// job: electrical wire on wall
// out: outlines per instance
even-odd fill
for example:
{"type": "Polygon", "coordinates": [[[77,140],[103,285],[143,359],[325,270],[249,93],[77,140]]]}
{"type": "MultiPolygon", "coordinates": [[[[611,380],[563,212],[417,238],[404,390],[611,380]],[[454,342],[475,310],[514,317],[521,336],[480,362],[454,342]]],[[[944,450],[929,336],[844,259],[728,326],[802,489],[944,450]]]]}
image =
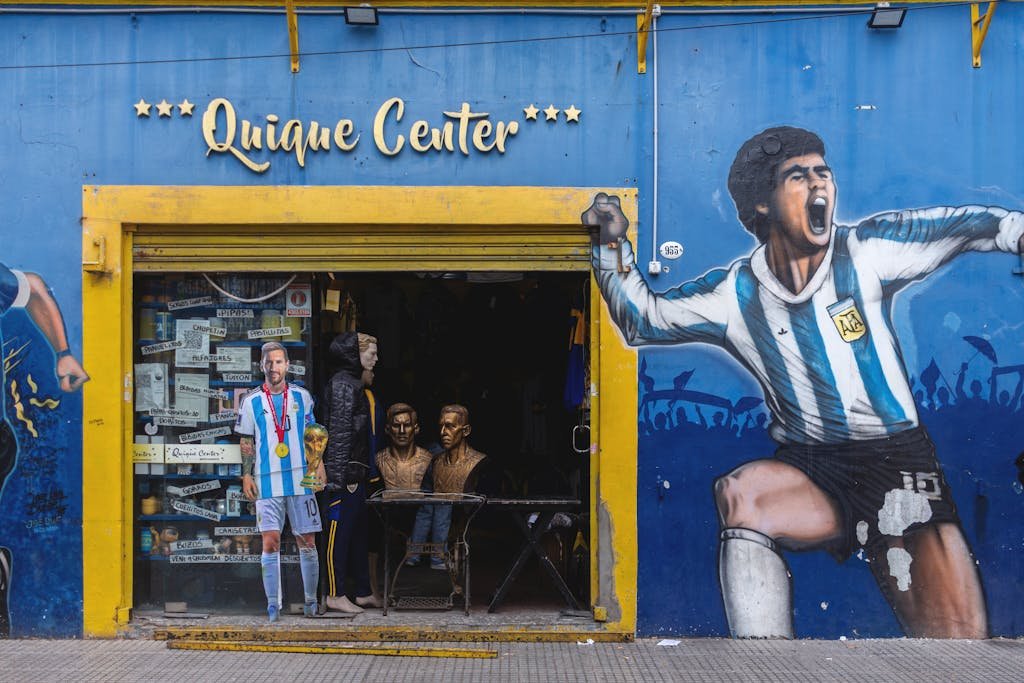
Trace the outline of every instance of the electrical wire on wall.
{"type": "Polygon", "coordinates": [[[652,255],[648,267],[648,273],[653,276],[662,273],[662,265],[658,257],[658,209],[659,187],[659,104],[658,95],[659,91],[658,68],[658,18],[661,14],[661,6],[653,5],[651,16],[652,50],[651,54],[653,86],[653,119],[652,124],[653,146],[652,210],[652,255]]]}
{"type": "MultiPolygon", "coordinates": [[[[831,7],[793,7],[683,8],[659,9],[659,14],[726,16],[747,16],[768,15],[772,18],[715,23],[696,26],[678,26],[666,29],[652,29],[656,36],[658,31],[669,33],[734,28],[738,27],[868,16],[876,10],[875,3],[866,4],[862,7],[853,6],[831,7]]],[[[297,52],[298,57],[336,56],[418,50],[542,43],[575,40],[606,39],[625,36],[635,36],[635,30],[530,37],[499,40],[473,40],[443,43],[297,52]]],[[[51,14],[56,15],[99,14],[283,14],[285,10],[269,8],[183,6],[171,8],[73,8],[1,7],[0,14],[51,14]]],[[[291,58],[291,53],[267,53],[263,54],[200,57],[181,57],[42,64],[0,64],[0,71],[26,69],[132,66],[152,64],[196,63],[291,58]]],[[[380,14],[440,14],[463,15],[479,14],[544,15],[636,15],[636,10],[578,8],[561,10],[540,8],[534,9],[474,8],[380,8],[380,14]]],[[[903,7],[908,13],[970,6],[977,3],[969,0],[961,2],[942,2],[903,7]]],[[[305,9],[297,10],[297,14],[337,14],[344,10],[305,9]]],[[[1006,0],[991,0],[993,6],[1006,0]]]]}

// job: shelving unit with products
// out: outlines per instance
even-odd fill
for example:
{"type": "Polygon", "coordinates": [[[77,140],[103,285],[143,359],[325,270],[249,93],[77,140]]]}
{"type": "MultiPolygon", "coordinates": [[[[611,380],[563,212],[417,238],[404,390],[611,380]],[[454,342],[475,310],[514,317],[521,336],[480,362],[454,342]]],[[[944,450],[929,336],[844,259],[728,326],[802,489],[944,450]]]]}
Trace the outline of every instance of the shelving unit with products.
{"type": "MultiPolygon", "coordinates": [[[[134,595],[136,609],[184,608],[189,611],[224,612],[262,611],[266,604],[259,584],[261,543],[252,505],[241,494],[241,456],[234,428],[240,398],[263,382],[258,357],[263,342],[279,341],[287,348],[290,360],[290,383],[305,385],[313,370],[313,280],[306,275],[233,274],[211,277],[215,286],[201,274],[136,274],[134,282],[134,493],[135,547],[134,595]]],[[[285,532],[281,543],[285,596],[301,596],[298,556],[291,534],[285,532]]]]}

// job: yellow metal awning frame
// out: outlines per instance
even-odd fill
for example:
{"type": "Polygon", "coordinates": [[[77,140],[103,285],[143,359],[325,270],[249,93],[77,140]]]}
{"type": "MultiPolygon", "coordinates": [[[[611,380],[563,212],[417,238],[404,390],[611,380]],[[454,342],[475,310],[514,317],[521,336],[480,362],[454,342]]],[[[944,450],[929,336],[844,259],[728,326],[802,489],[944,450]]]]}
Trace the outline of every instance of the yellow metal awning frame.
{"type": "MultiPolygon", "coordinates": [[[[83,361],[92,378],[83,388],[82,536],[83,570],[83,634],[88,637],[115,637],[130,620],[133,601],[133,469],[131,458],[134,419],[133,362],[133,240],[140,227],[166,226],[185,232],[198,226],[248,226],[270,230],[284,226],[360,226],[371,236],[376,226],[450,226],[453,231],[477,225],[476,237],[463,245],[463,250],[488,249],[488,232],[511,226],[547,226],[553,232],[579,232],[579,216],[598,191],[618,195],[631,226],[637,226],[637,190],[633,188],[448,187],[84,186],[82,243],[83,361]]],[[[591,441],[590,466],[591,607],[598,631],[630,638],[635,631],[637,611],[637,356],[618,333],[591,275],[590,359],[591,441]]],[[[277,270],[292,270],[301,265],[282,253],[277,270]]],[[[470,269],[508,268],[506,263],[489,264],[485,257],[470,269]]],[[[515,631],[505,628],[495,635],[515,639],[515,631]]],[[[205,261],[197,259],[188,270],[201,271],[205,261]]],[[[408,262],[404,267],[388,266],[392,270],[415,269],[408,262]]],[[[352,264],[338,262],[338,271],[352,264]]]]}

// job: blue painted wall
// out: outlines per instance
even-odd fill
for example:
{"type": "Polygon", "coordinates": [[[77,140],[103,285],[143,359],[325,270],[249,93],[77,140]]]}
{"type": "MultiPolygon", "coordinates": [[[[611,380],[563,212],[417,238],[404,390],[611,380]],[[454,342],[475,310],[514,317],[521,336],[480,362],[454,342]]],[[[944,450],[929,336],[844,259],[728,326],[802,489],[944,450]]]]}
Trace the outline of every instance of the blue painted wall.
{"type": "MultiPolygon", "coordinates": [[[[653,76],[637,76],[633,16],[495,16],[384,14],[377,29],[348,28],[338,16],[300,16],[300,42],[303,52],[344,52],[303,56],[299,75],[290,74],[283,14],[0,15],[0,66],[107,63],[102,66],[0,69],[0,169],[6,266],[40,272],[64,311],[73,349],[81,348],[80,237],[82,184],[318,185],[322,184],[638,186],[641,194],[639,262],[650,260],[652,215],[651,135],[653,76]],[[265,114],[330,124],[350,117],[363,136],[355,152],[310,153],[302,169],[285,153],[255,155],[273,166],[258,176],[227,154],[207,156],[199,122],[203,109],[216,96],[230,99],[239,117],[262,123],[265,114]],[[421,118],[438,125],[464,101],[492,118],[521,124],[505,154],[380,154],[372,145],[371,120],[380,103],[395,95],[406,100],[406,124],[421,118]],[[139,100],[197,103],[194,117],[138,118],[131,106],[139,100]],[[525,121],[521,110],[529,104],[582,109],[580,124],[525,121]],[[495,44],[430,49],[417,47],[467,42],[495,44]],[[580,35],[565,40],[507,41],[580,35]],[[263,59],[212,59],[273,54],[263,59]]],[[[658,239],[681,241],[687,253],[651,285],[663,290],[750,253],[755,241],[739,225],[724,181],[741,141],[769,125],[796,124],[821,133],[839,186],[839,220],[851,220],[885,209],[964,203],[1024,207],[1019,124],[1023,107],[1018,75],[1024,7],[1001,6],[985,46],[984,68],[971,69],[967,8],[915,11],[897,33],[870,33],[861,17],[800,18],[792,15],[665,16],[659,23],[660,170],[658,239]]],[[[641,436],[639,453],[640,633],[724,634],[726,629],[716,581],[716,521],[710,489],[714,477],[773,448],[764,436],[727,440],[695,431],[692,435],[641,436]],[[663,499],[654,489],[659,476],[673,482],[663,499]]],[[[81,632],[81,399],[74,393],[52,412],[34,414],[41,436],[33,439],[19,426],[20,458],[0,501],[0,544],[15,553],[11,635],[75,636],[81,632]],[[61,514],[38,510],[52,491],[61,514]]],[[[1012,607],[1021,595],[1022,502],[1012,461],[1021,447],[1020,418],[953,415],[934,433],[983,575],[994,633],[1017,635],[1024,630],[1012,607]]],[[[963,335],[989,336],[1003,364],[1024,363],[1021,347],[1021,285],[1012,256],[969,255],[901,296],[897,324],[910,374],[919,374],[933,356],[949,380],[970,353],[963,335]]],[[[901,633],[862,562],[854,559],[840,566],[820,552],[790,558],[796,584],[796,623],[799,636],[883,636],[901,633]]],[[[649,375],[660,389],[684,369],[698,368],[688,387],[735,399],[761,392],[743,371],[717,350],[693,346],[641,351],[649,375]]],[[[31,370],[43,393],[54,393],[45,345],[23,313],[3,318],[5,350],[15,338],[32,338],[31,358],[8,374],[5,390],[10,423],[15,424],[9,381],[31,370]]],[[[992,364],[975,358],[967,376],[985,381],[992,364]]]]}

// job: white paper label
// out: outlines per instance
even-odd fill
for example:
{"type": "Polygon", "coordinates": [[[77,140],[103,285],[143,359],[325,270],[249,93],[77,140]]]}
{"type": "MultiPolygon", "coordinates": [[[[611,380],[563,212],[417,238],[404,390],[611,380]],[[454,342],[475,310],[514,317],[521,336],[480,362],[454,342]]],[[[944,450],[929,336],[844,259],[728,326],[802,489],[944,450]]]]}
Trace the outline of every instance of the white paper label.
{"type": "Polygon", "coordinates": [[[197,386],[186,384],[176,383],[175,389],[176,393],[193,396],[200,396],[221,399],[228,399],[227,393],[220,389],[212,389],[207,387],[197,386]]]}
{"type": "Polygon", "coordinates": [[[221,485],[219,480],[213,480],[184,487],[167,486],[166,490],[173,495],[181,497],[212,490],[220,489],[221,485]]]}
{"type": "Polygon", "coordinates": [[[169,543],[169,545],[171,552],[177,552],[186,550],[209,549],[213,549],[213,543],[212,539],[200,539],[198,540],[178,541],[169,543]]]}
{"type": "MultiPolygon", "coordinates": [[[[214,564],[221,563],[226,564],[257,563],[261,561],[261,554],[197,554],[193,555],[173,554],[169,557],[169,564],[214,564]]],[[[286,555],[282,554],[279,561],[283,564],[299,564],[298,555],[286,555]]]]}
{"type": "Polygon", "coordinates": [[[168,302],[167,307],[169,311],[172,311],[201,306],[213,305],[213,300],[212,296],[205,296],[203,297],[197,297],[168,302]]]}
{"type": "Polygon", "coordinates": [[[257,329],[248,331],[247,334],[248,339],[259,339],[269,337],[285,336],[291,334],[292,330],[288,327],[275,327],[277,328],[257,329]]]}
{"type": "Polygon", "coordinates": [[[195,420],[199,418],[199,411],[195,410],[170,408],[168,409],[150,409],[148,414],[152,417],[174,417],[186,420],[195,420]]]}
{"type": "Polygon", "coordinates": [[[258,527],[236,526],[230,526],[224,527],[218,526],[214,528],[214,536],[225,536],[248,535],[255,535],[260,533],[258,527]]]}
{"type": "Polygon", "coordinates": [[[296,364],[292,365],[290,363],[288,372],[295,375],[299,376],[303,376],[306,374],[306,370],[305,366],[296,364]]]}
{"type": "Polygon", "coordinates": [[[194,427],[198,425],[195,420],[191,420],[172,417],[153,417],[153,424],[160,426],[185,427],[194,427]]]}
{"type": "Polygon", "coordinates": [[[132,463],[155,463],[162,464],[164,461],[164,444],[133,444],[133,448],[132,463]]]}
{"type": "Polygon", "coordinates": [[[194,354],[189,357],[192,363],[209,363],[213,362],[218,363],[229,363],[235,361],[235,356],[232,354],[221,354],[194,354]]]}
{"type": "Polygon", "coordinates": [[[235,422],[237,418],[237,411],[232,409],[233,410],[226,410],[211,414],[209,421],[211,423],[235,422]]]}
{"type": "Polygon", "coordinates": [[[214,511],[208,510],[199,506],[181,501],[172,501],[172,507],[177,511],[188,514],[220,522],[222,515],[214,511]]]}
{"type": "Polygon", "coordinates": [[[200,323],[193,323],[192,328],[193,331],[199,332],[218,337],[225,337],[227,333],[226,327],[219,327],[207,325],[200,323]]]}
{"type": "Polygon", "coordinates": [[[216,350],[217,354],[230,357],[227,361],[218,361],[217,370],[220,372],[250,372],[252,352],[249,346],[242,347],[223,345],[218,345],[216,350]]]}
{"type": "Polygon", "coordinates": [[[254,311],[251,309],[223,309],[217,308],[215,317],[220,318],[254,318],[254,311]]]}
{"type": "Polygon", "coordinates": [[[198,421],[205,422],[208,418],[210,410],[210,404],[208,396],[197,392],[197,390],[209,390],[210,377],[206,374],[179,372],[174,375],[175,395],[174,408],[200,411],[198,421]],[[181,387],[190,387],[193,391],[183,389],[181,387]]]}
{"type": "Polygon", "coordinates": [[[222,380],[225,382],[236,383],[253,384],[253,375],[250,373],[222,373],[222,380]]]}
{"type": "Polygon", "coordinates": [[[143,355],[149,355],[165,351],[172,350],[183,347],[185,343],[183,340],[174,340],[141,347],[139,352],[143,355]]]}
{"type": "Polygon", "coordinates": [[[230,427],[218,427],[179,435],[179,443],[190,443],[204,439],[230,435],[232,431],[230,427]]]}
{"type": "Polygon", "coordinates": [[[222,464],[234,464],[241,463],[241,454],[239,445],[229,444],[168,444],[165,449],[165,461],[168,465],[205,463],[222,464]]]}

